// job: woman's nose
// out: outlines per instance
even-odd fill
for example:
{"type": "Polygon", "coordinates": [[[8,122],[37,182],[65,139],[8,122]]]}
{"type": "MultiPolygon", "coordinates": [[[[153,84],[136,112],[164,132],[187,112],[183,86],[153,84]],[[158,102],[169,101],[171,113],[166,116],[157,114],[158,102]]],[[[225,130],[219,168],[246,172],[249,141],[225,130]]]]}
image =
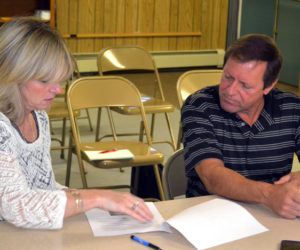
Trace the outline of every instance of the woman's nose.
{"type": "Polygon", "coordinates": [[[51,90],[53,93],[58,94],[62,93],[62,88],[60,84],[61,83],[53,83],[52,87],[51,85],[51,90]]]}

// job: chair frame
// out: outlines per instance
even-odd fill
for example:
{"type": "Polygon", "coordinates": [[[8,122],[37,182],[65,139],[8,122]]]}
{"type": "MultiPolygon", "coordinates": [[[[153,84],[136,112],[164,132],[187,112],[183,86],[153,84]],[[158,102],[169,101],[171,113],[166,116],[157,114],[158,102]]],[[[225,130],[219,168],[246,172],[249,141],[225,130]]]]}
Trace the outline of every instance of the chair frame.
{"type": "MultiPolygon", "coordinates": [[[[137,167],[149,165],[153,165],[156,179],[161,199],[165,199],[160,176],[158,168],[158,164],[163,163],[163,154],[157,151],[152,148],[152,143],[144,109],[138,89],[128,80],[122,77],[112,76],[100,76],[96,77],[83,77],[75,81],[68,90],[67,101],[70,117],[72,132],[72,136],[70,136],[70,145],[75,144],[73,150],[69,149],[66,178],[66,185],[69,186],[71,167],[72,150],[76,154],[78,161],[83,187],[87,189],[87,183],[84,162],[88,163],[95,167],[106,169],[110,168],[133,167],[137,167]],[[82,142],[80,138],[80,132],[74,112],[78,110],[89,108],[112,107],[117,107],[120,106],[140,107],[140,114],[144,127],[146,138],[146,142],[127,142],[116,140],[108,142],[82,142]],[[83,151],[88,148],[94,148],[94,150],[103,150],[113,148],[122,149],[124,145],[128,147],[136,157],[134,159],[118,161],[119,160],[90,161],[86,156],[83,151]],[[130,147],[130,145],[135,146],[135,149],[130,147]],[[114,91],[118,88],[118,92],[114,91]]],[[[116,186],[108,186],[99,188],[128,188],[128,185],[118,185],[116,186]]]]}
{"type": "MultiPolygon", "coordinates": [[[[53,135],[54,133],[52,127],[52,121],[62,120],[62,129],[61,138],[51,136],[51,141],[56,141],[60,144],[57,146],[51,145],[51,150],[61,150],[60,158],[64,160],[64,150],[69,148],[70,147],[65,144],[66,138],[66,123],[69,116],[68,110],[66,102],[66,93],[61,97],[65,98],[62,100],[53,102],[51,106],[49,111],[47,113],[49,118],[51,134],[53,135]],[[58,109],[60,111],[57,113],[58,109]]],[[[66,88],[67,90],[69,86],[71,82],[72,81],[68,79],[67,81],[66,79],[66,88]]]]}
{"type": "Polygon", "coordinates": [[[162,174],[162,182],[165,194],[166,199],[168,200],[172,200],[177,196],[182,195],[186,193],[187,183],[187,178],[185,175],[184,166],[183,149],[178,149],[180,150],[175,151],[169,158],[164,166],[162,174]],[[171,179],[175,177],[176,175],[176,179],[171,179]],[[175,172],[176,174],[173,173],[175,172]]]}
{"type": "MultiPolygon", "coordinates": [[[[211,69],[207,70],[191,70],[184,73],[178,78],[176,87],[177,89],[177,95],[180,108],[181,108],[184,102],[187,98],[188,96],[201,89],[205,87],[216,85],[220,83],[223,70],[221,69],[211,69]]],[[[182,129],[181,122],[179,122],[179,129],[177,143],[177,147],[176,145],[177,150],[180,148],[182,136],[182,129]]]]}
{"type": "MultiPolygon", "coordinates": [[[[65,149],[69,149],[69,145],[66,145],[66,137],[67,131],[66,133],[67,126],[66,128],[67,121],[69,118],[69,114],[67,104],[67,92],[70,85],[74,79],[73,78],[74,74],[71,79],[67,79],[63,91],[63,93],[56,95],[56,97],[61,98],[63,98],[63,100],[56,100],[52,103],[49,111],[48,112],[49,121],[50,125],[50,129],[52,136],[54,133],[52,127],[52,123],[50,122],[55,121],[62,120],[62,127],[61,138],[51,136],[51,141],[55,141],[59,143],[59,146],[57,146],[51,145],[51,150],[61,150],[60,158],[64,160],[64,151],[65,149]]],[[[91,132],[93,129],[90,116],[88,109],[86,109],[86,116],[82,117],[81,115],[80,119],[82,119],[86,118],[88,121],[89,126],[91,132]]],[[[77,63],[76,63],[74,58],[73,58],[75,66],[75,70],[74,72],[77,78],[80,78],[80,74],[77,63]]],[[[80,112],[79,112],[75,115],[80,116],[80,112]]]]}
{"type": "MultiPolygon", "coordinates": [[[[175,150],[176,146],[176,142],[168,113],[174,111],[175,107],[171,104],[166,102],[164,95],[160,78],[156,65],[151,55],[148,51],[141,47],[137,46],[126,46],[121,46],[109,47],[104,49],[99,52],[98,57],[97,63],[98,67],[99,75],[103,76],[113,71],[114,75],[125,71],[144,70],[154,73],[155,78],[156,88],[158,90],[159,98],[156,97],[152,100],[156,101],[150,106],[148,106],[146,101],[144,104],[146,114],[152,114],[151,120],[150,133],[152,139],[154,135],[155,121],[155,117],[156,113],[164,113],[168,128],[170,136],[170,141],[166,140],[152,140],[152,143],[167,143],[175,150]],[[108,62],[108,60],[104,60],[107,54],[115,56],[116,55],[111,52],[116,50],[120,51],[131,50],[138,50],[140,54],[142,52],[145,59],[143,62],[145,64],[132,64],[132,60],[128,62],[128,65],[124,66],[124,70],[118,68],[115,63],[108,62]]],[[[137,113],[130,109],[113,109],[114,111],[125,114],[129,115],[137,113]]],[[[96,140],[100,140],[99,130],[99,126],[101,117],[101,113],[99,110],[97,121],[96,136],[96,140]]],[[[109,115],[112,125],[114,124],[111,113],[109,115]]],[[[124,134],[125,136],[132,135],[136,135],[136,133],[132,133],[128,134],[124,134]]],[[[113,131],[112,136],[116,136],[113,131]]],[[[155,91],[154,96],[156,96],[156,89],[155,91]]],[[[141,127],[140,131],[143,131],[141,127]]],[[[107,112],[110,113],[110,110],[107,112]]]]}

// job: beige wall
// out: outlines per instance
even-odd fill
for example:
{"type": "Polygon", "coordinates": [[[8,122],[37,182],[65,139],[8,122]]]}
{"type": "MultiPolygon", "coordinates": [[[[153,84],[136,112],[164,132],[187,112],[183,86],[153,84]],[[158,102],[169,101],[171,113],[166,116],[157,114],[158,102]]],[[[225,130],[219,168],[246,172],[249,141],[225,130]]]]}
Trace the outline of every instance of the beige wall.
{"type": "Polygon", "coordinates": [[[65,38],[70,48],[73,53],[83,53],[96,52],[105,47],[124,44],[132,44],[142,46],[148,50],[153,51],[193,50],[206,49],[225,48],[227,23],[228,0],[56,0],[56,26],[58,30],[65,38]],[[76,34],[78,38],[69,38],[70,34],[76,34]]]}

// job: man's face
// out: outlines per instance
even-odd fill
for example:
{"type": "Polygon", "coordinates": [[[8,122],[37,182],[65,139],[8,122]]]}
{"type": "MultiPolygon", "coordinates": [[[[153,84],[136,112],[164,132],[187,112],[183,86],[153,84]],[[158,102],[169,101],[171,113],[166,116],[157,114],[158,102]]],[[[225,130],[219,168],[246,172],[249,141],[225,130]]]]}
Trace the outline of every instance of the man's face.
{"type": "Polygon", "coordinates": [[[237,60],[229,58],[224,67],[222,78],[219,89],[220,103],[222,108],[226,111],[232,113],[237,113],[242,119],[243,115],[250,116],[257,113],[257,111],[261,111],[260,107],[263,107],[264,103],[264,99],[263,96],[269,93],[273,86],[273,85],[265,89],[264,90],[264,86],[263,77],[267,66],[267,62],[259,61],[253,61],[242,63],[237,60]]]}

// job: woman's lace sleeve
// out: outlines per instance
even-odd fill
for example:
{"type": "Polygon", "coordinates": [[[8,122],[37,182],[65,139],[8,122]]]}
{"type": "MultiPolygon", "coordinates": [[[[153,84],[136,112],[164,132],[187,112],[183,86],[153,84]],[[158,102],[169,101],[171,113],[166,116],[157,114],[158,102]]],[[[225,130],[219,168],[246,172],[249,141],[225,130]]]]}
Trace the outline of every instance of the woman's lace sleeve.
{"type": "Polygon", "coordinates": [[[59,190],[55,191],[36,189],[29,189],[24,176],[22,173],[17,161],[13,157],[6,153],[0,151],[0,215],[7,221],[19,227],[42,229],[55,229],[62,228],[67,198],[65,192],[59,190]]]}

